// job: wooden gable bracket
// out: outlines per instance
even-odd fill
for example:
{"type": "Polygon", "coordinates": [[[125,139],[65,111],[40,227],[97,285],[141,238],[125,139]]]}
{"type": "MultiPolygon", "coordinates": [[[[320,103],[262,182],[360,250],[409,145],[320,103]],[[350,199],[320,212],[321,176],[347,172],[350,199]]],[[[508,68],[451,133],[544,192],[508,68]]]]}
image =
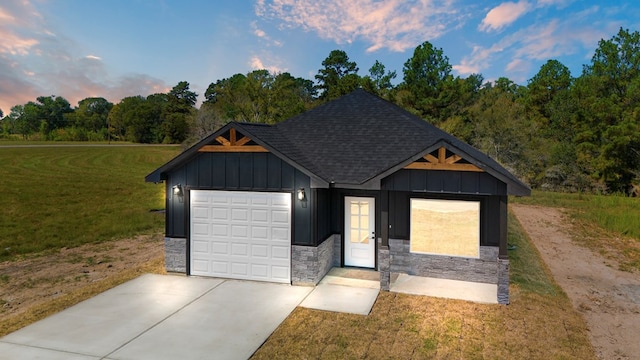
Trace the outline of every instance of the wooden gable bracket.
{"type": "Polygon", "coordinates": [[[464,171],[482,172],[485,171],[472,164],[468,163],[457,163],[463,158],[458,155],[454,154],[450,156],[446,157],[446,148],[443,146],[438,149],[437,157],[431,154],[427,154],[422,158],[427,161],[420,161],[414,162],[406,166],[405,169],[432,170],[464,171]]]}
{"type": "Polygon", "coordinates": [[[214,139],[220,144],[210,145],[205,145],[198,149],[199,152],[268,152],[268,150],[259,145],[246,145],[252,140],[248,137],[243,135],[241,139],[237,139],[237,132],[235,128],[230,128],[228,139],[221,135],[214,139]]]}

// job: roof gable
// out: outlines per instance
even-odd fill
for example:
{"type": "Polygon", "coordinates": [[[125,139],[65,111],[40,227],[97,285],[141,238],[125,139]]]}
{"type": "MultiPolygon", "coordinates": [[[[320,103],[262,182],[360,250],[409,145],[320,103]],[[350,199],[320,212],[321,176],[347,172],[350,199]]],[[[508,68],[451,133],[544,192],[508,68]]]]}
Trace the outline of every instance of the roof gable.
{"type": "Polygon", "coordinates": [[[147,181],[159,181],[163,179],[163,174],[201,151],[270,151],[312,178],[312,183],[319,187],[328,186],[378,188],[382,178],[406,167],[466,171],[484,171],[506,183],[510,194],[519,195],[530,195],[530,189],[502,166],[485,154],[394,104],[360,89],[273,126],[261,124],[231,123],[206,138],[176,158],[147,176],[147,181]]]}

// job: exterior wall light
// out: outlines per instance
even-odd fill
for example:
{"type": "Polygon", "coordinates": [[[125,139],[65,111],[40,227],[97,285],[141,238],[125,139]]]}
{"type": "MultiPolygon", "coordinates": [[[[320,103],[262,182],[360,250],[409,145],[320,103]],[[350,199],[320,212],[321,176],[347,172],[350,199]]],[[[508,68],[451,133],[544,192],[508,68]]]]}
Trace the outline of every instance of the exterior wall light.
{"type": "Polygon", "coordinates": [[[173,191],[173,194],[176,196],[181,197],[183,196],[183,192],[181,184],[177,184],[172,187],[173,191]]]}
{"type": "Polygon", "coordinates": [[[306,197],[304,188],[301,188],[297,190],[297,199],[300,201],[304,201],[306,197]]]}

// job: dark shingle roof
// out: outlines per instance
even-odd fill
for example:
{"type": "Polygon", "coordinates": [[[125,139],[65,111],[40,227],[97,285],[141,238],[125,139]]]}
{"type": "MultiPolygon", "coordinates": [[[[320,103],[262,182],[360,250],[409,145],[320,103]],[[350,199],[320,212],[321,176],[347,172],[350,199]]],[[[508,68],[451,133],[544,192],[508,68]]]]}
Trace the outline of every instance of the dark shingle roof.
{"type": "MultiPolygon", "coordinates": [[[[273,126],[242,123],[231,123],[194,146],[195,151],[202,145],[210,142],[227,127],[232,126],[309,175],[326,183],[334,183],[338,186],[363,186],[402,168],[411,162],[443,145],[507,184],[509,193],[516,195],[530,195],[530,189],[489,156],[399,107],[387,101],[360,89],[273,126]]],[[[172,167],[170,162],[147,177],[148,182],[161,178],[161,173],[172,167]]]]}

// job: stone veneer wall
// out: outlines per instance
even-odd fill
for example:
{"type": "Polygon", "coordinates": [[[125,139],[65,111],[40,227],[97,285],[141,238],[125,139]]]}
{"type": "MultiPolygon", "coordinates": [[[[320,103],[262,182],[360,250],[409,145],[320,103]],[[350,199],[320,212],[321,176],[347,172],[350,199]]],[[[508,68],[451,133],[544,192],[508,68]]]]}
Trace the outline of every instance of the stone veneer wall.
{"type": "Polygon", "coordinates": [[[509,304],[510,300],[509,299],[509,272],[510,264],[508,259],[498,259],[498,304],[509,304]]]}
{"type": "Polygon", "coordinates": [[[383,246],[381,238],[378,238],[378,269],[380,276],[380,289],[386,291],[390,290],[391,275],[390,268],[390,253],[389,246],[383,246]]]}
{"type": "Polygon", "coordinates": [[[480,259],[438,255],[411,253],[409,240],[389,239],[390,255],[390,271],[396,273],[405,273],[411,275],[466,281],[496,284],[498,283],[498,247],[480,246],[480,259]]]}
{"type": "Polygon", "coordinates": [[[292,285],[316,285],[329,271],[333,267],[340,264],[340,252],[336,253],[336,247],[341,248],[341,237],[337,234],[332,235],[317,247],[293,245],[291,253],[291,261],[292,265],[291,272],[292,285]]]}
{"type": "Polygon", "coordinates": [[[165,268],[167,272],[177,272],[186,273],[186,260],[187,256],[186,251],[186,238],[173,238],[165,237],[165,268]]]}

